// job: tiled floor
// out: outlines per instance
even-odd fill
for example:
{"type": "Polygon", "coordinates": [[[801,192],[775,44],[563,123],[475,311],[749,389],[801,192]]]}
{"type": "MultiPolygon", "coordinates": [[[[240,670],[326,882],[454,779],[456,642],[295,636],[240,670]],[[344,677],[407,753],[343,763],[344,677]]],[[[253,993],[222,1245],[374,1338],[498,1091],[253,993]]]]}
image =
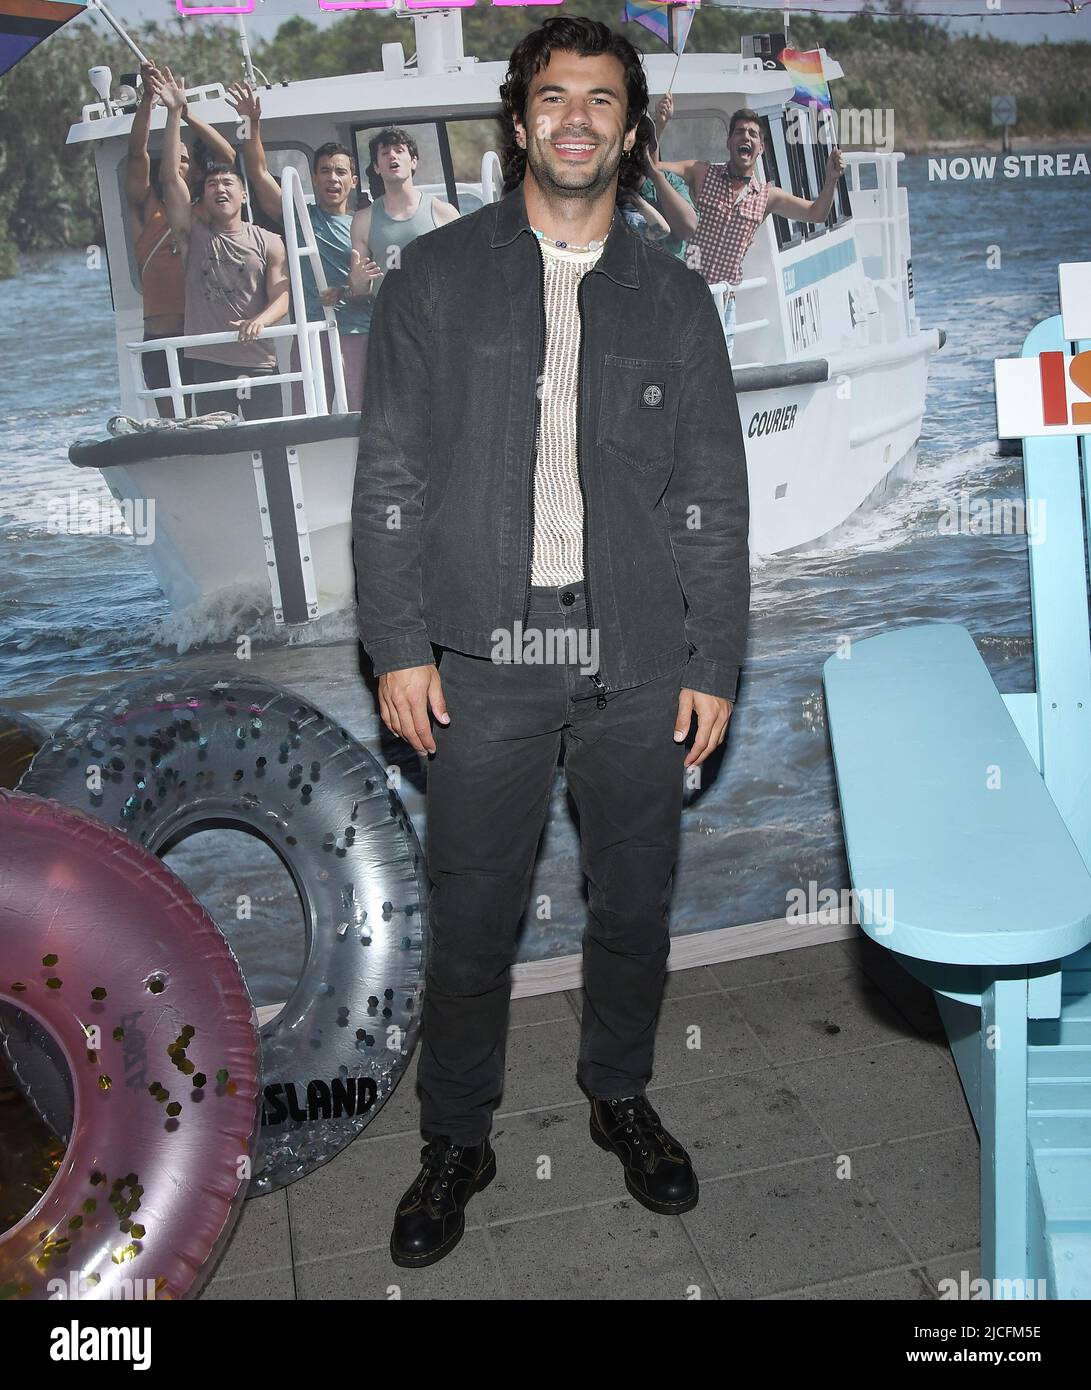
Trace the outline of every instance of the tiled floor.
{"type": "Polygon", "coordinates": [[[283,1191],[248,1202],[231,1244],[203,1296],[211,1299],[432,1298],[936,1299],[938,1279],[978,1276],[978,1142],[931,998],[880,949],[861,939],[670,974],[659,1027],[651,1101],[691,1155],[702,1186],[699,1207],[682,1217],[654,1216],[626,1194],[619,1160],[595,1147],[588,1134],[588,1105],[574,1078],[581,997],[573,992],[514,1001],[503,1106],[493,1123],[499,1175],[467,1208],[467,1233],[450,1257],[420,1272],[393,1266],[387,1248],[393,1208],[419,1168],[415,1064],[365,1133],[335,1160],[283,1191]]]}

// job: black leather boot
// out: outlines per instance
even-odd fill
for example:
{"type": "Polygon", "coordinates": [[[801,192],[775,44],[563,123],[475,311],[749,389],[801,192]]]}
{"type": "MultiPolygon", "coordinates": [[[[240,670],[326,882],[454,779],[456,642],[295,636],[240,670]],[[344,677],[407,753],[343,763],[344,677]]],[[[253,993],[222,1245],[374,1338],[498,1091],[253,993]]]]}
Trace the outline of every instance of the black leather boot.
{"type": "Polygon", "coordinates": [[[473,1194],[487,1187],[496,1175],[495,1155],[487,1138],[473,1146],[455,1145],[445,1135],[431,1139],[421,1150],[422,1169],[398,1205],[390,1242],[391,1258],[396,1265],[408,1268],[428,1266],[444,1258],[459,1242],[465,1230],[464,1208],[473,1194]]]}
{"type": "Polygon", "coordinates": [[[644,1095],[615,1099],[592,1098],[590,1125],[591,1137],[599,1147],[620,1156],[625,1172],[625,1185],[630,1194],[649,1210],[662,1214],[682,1214],[698,1204],[699,1186],[688,1156],[676,1139],[663,1129],[661,1120],[644,1095]]]}

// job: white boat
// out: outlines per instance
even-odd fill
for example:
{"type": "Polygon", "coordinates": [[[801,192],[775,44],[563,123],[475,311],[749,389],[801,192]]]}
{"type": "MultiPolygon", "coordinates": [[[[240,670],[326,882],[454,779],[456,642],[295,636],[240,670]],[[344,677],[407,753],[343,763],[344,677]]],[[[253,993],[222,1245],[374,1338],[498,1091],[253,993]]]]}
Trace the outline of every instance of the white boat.
{"type": "MultiPolygon", "coordinates": [[[[830,219],[819,227],[770,216],[761,226],[738,287],[734,374],[746,442],[751,504],[751,551],[755,557],[818,545],[913,463],[924,411],[928,359],[944,342],[943,330],[922,328],[915,310],[907,193],[898,183],[899,152],[849,153],[830,219]]],[[[284,375],[292,337],[300,341],[307,411],[275,421],[143,432],[73,445],[72,463],[100,468],[114,497],[131,507],[155,501],[154,539],[144,549],[171,606],[182,611],[250,602],[282,624],[304,623],[353,606],[350,515],[359,415],[346,413],[340,383],[333,415],[326,412],[317,334],[337,331],[332,322],[274,328],[284,375]]],[[[460,11],[412,11],[416,60],[408,65],[400,42],[383,44],[383,71],[262,87],[262,129],[272,171],[283,179],[285,210],[311,199],[310,154],[331,138],[355,150],[363,171],[371,135],[386,124],[410,129],[421,151],[416,184],[441,194],[467,215],[501,195],[497,121],[506,65],[463,55],[460,11]]],[[[664,135],[662,158],[723,158],[730,114],[743,105],[759,112],[765,129],[764,177],[809,200],[818,194],[829,126],[792,103],[794,80],[768,56],[768,36],[753,36],[738,54],[684,53],[644,58],[650,93],[673,92],[674,115],[664,135]]],[[[142,299],[123,197],[126,144],[132,117],[102,101],[85,107],[67,139],[94,149],[111,275],[122,413],[151,420],[157,409],[141,378],[142,299]]],[[[238,117],[216,82],[188,90],[188,101],[203,119],[234,133],[238,117]]],[[[288,238],[294,304],[300,303],[299,259],[311,248],[288,238]]],[[[820,49],[834,101],[841,66],[820,49]]],[[[166,112],[153,110],[152,145],[161,137],[166,112]]]]}

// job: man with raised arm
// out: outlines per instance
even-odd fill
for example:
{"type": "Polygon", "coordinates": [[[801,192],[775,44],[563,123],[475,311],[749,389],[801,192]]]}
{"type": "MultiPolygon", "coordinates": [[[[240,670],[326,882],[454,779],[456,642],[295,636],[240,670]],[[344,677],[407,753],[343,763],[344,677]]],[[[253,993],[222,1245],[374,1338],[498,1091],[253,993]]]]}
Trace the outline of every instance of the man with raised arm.
{"type": "Polygon", "coordinates": [[[660,166],[658,162],[658,140],[654,122],[646,114],[642,119],[637,135],[646,145],[645,179],[639,195],[657,220],[647,228],[641,229],[641,234],[665,251],[685,262],[687,244],[697,228],[697,214],[685,182],[681,176],[660,166]]]}
{"type": "Polygon", "coordinates": [[[181,170],[181,113],[185,100],[184,88],[166,68],[155,90],[168,111],[160,175],[167,214],[185,264],[185,332],[187,336],[236,331],[237,341],[186,347],[185,355],[193,361],[195,383],[239,379],[237,387],[198,393],[196,413],[221,410],[241,413],[247,421],[281,416],[281,386],[254,384],[278,370],[273,340],[262,338],[262,330],[284,318],[290,303],[284,242],[280,237],[241,219],[245,193],[241,177],[231,165],[211,164],[199,186],[199,200],[208,222],[196,215],[181,170]]]}
{"type": "MultiPolygon", "coordinates": [[[[743,278],[743,262],[762,222],[770,214],[816,224],[824,222],[830,213],[838,180],[845,168],[844,156],[836,146],[831,150],[820,195],[812,201],[802,199],[771,183],[758,181],[756,173],[764,147],[760,118],[756,112],[742,107],[731,116],[726,147],[728,160],[714,164],[700,158],[660,163],[661,168],[683,176],[697,208],[698,224],[687,251],[689,262],[711,286],[724,283],[736,287],[743,278]]],[[[733,287],[726,294],[723,324],[729,352],[733,352],[736,318],[735,293],[733,287]]],[[[657,104],[656,131],[660,138],[673,113],[673,98],[669,92],[657,104]]]]}
{"type": "MultiPolygon", "coordinates": [[[[156,82],[163,80],[153,62],[141,66],[143,87],[129,137],[125,176],[125,186],[134,251],[143,291],[144,342],[180,335],[184,331],[185,285],[184,265],[166,214],[160,181],[159,161],[149,157],[148,140],[156,82]]],[[[197,137],[193,149],[183,140],[180,153],[181,172],[192,195],[206,159],[233,164],[234,148],[211,126],[194,117],[186,104],[182,106],[182,118],[197,137]],[[203,154],[200,162],[195,154],[199,146],[203,154]]],[[[165,389],[170,383],[165,350],[142,354],[143,378],[148,389],[165,389]]],[[[178,359],[182,383],[192,383],[192,367],[184,355],[178,359]]],[[[160,416],[173,416],[174,410],[169,396],[156,400],[160,416]]],[[[198,207],[195,215],[204,216],[198,207]]]]}
{"type": "MultiPolygon", "coordinates": [[[[371,299],[350,297],[348,283],[352,260],[352,230],[354,208],[349,210],[359,183],[352,154],[345,146],[331,141],[317,148],[312,159],[312,179],[316,202],[308,205],[308,213],[329,289],[320,296],[309,256],[300,262],[307,321],[323,320],[323,303],[335,308],[349,411],[359,411],[362,403],[371,312],[371,299]]],[[[243,154],[251,192],[268,219],[283,227],[281,187],[269,169],[261,134],[261,104],[259,95],[246,83],[236,82],[227,89],[227,98],[239,114],[243,154]]],[[[333,407],[333,377],[328,334],[320,333],[328,409],[333,407]]],[[[293,383],[293,411],[303,411],[303,392],[299,383],[293,383]]],[[[292,371],[300,370],[297,344],[292,345],[292,371]]]]}

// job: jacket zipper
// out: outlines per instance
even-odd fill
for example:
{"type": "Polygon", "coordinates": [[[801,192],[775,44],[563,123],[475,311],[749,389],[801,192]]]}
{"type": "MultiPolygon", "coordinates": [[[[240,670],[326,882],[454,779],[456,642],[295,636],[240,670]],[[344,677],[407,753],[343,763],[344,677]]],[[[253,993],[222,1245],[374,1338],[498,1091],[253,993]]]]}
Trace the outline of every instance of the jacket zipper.
{"type": "Polygon", "coordinates": [[[540,285],[539,303],[540,335],[540,345],[535,387],[535,424],[528,480],[528,499],[529,533],[526,568],[525,595],[522,624],[524,631],[529,619],[530,587],[534,538],[534,488],[536,459],[540,426],[542,381],[546,341],[545,304],[545,286],[544,256],[535,236],[534,241],[539,261],[540,285]]]}
{"type": "MultiPolygon", "coordinates": [[[[540,346],[535,388],[536,405],[534,439],[528,484],[529,539],[526,572],[523,623],[524,629],[529,619],[530,586],[534,532],[534,507],[533,500],[535,467],[540,425],[542,378],[546,345],[544,256],[536,237],[535,244],[539,260],[539,290],[540,346]]],[[[589,632],[593,630],[593,613],[588,570],[587,500],[583,481],[580,446],[584,343],[584,325],[582,307],[582,291],[586,275],[581,278],[577,288],[577,307],[580,326],[580,342],[577,361],[576,438],[577,477],[582,499],[582,531],[584,584],[589,632]]],[[[608,688],[597,671],[589,677],[597,691],[596,708],[606,708],[606,693],[608,688]]]]}
{"type": "MultiPolygon", "coordinates": [[[[584,583],[589,633],[594,631],[594,621],[589,576],[589,560],[587,514],[587,500],[582,471],[580,443],[582,420],[581,408],[583,384],[584,328],[582,305],[582,291],[587,274],[580,278],[577,290],[577,307],[580,326],[580,339],[577,362],[576,433],[576,453],[577,475],[582,501],[582,534],[584,583]]],[[[596,672],[589,677],[597,691],[596,708],[605,709],[607,702],[605,696],[608,688],[603,682],[600,674],[596,672]]],[[[586,273],[593,273],[595,267],[586,273]]]]}

